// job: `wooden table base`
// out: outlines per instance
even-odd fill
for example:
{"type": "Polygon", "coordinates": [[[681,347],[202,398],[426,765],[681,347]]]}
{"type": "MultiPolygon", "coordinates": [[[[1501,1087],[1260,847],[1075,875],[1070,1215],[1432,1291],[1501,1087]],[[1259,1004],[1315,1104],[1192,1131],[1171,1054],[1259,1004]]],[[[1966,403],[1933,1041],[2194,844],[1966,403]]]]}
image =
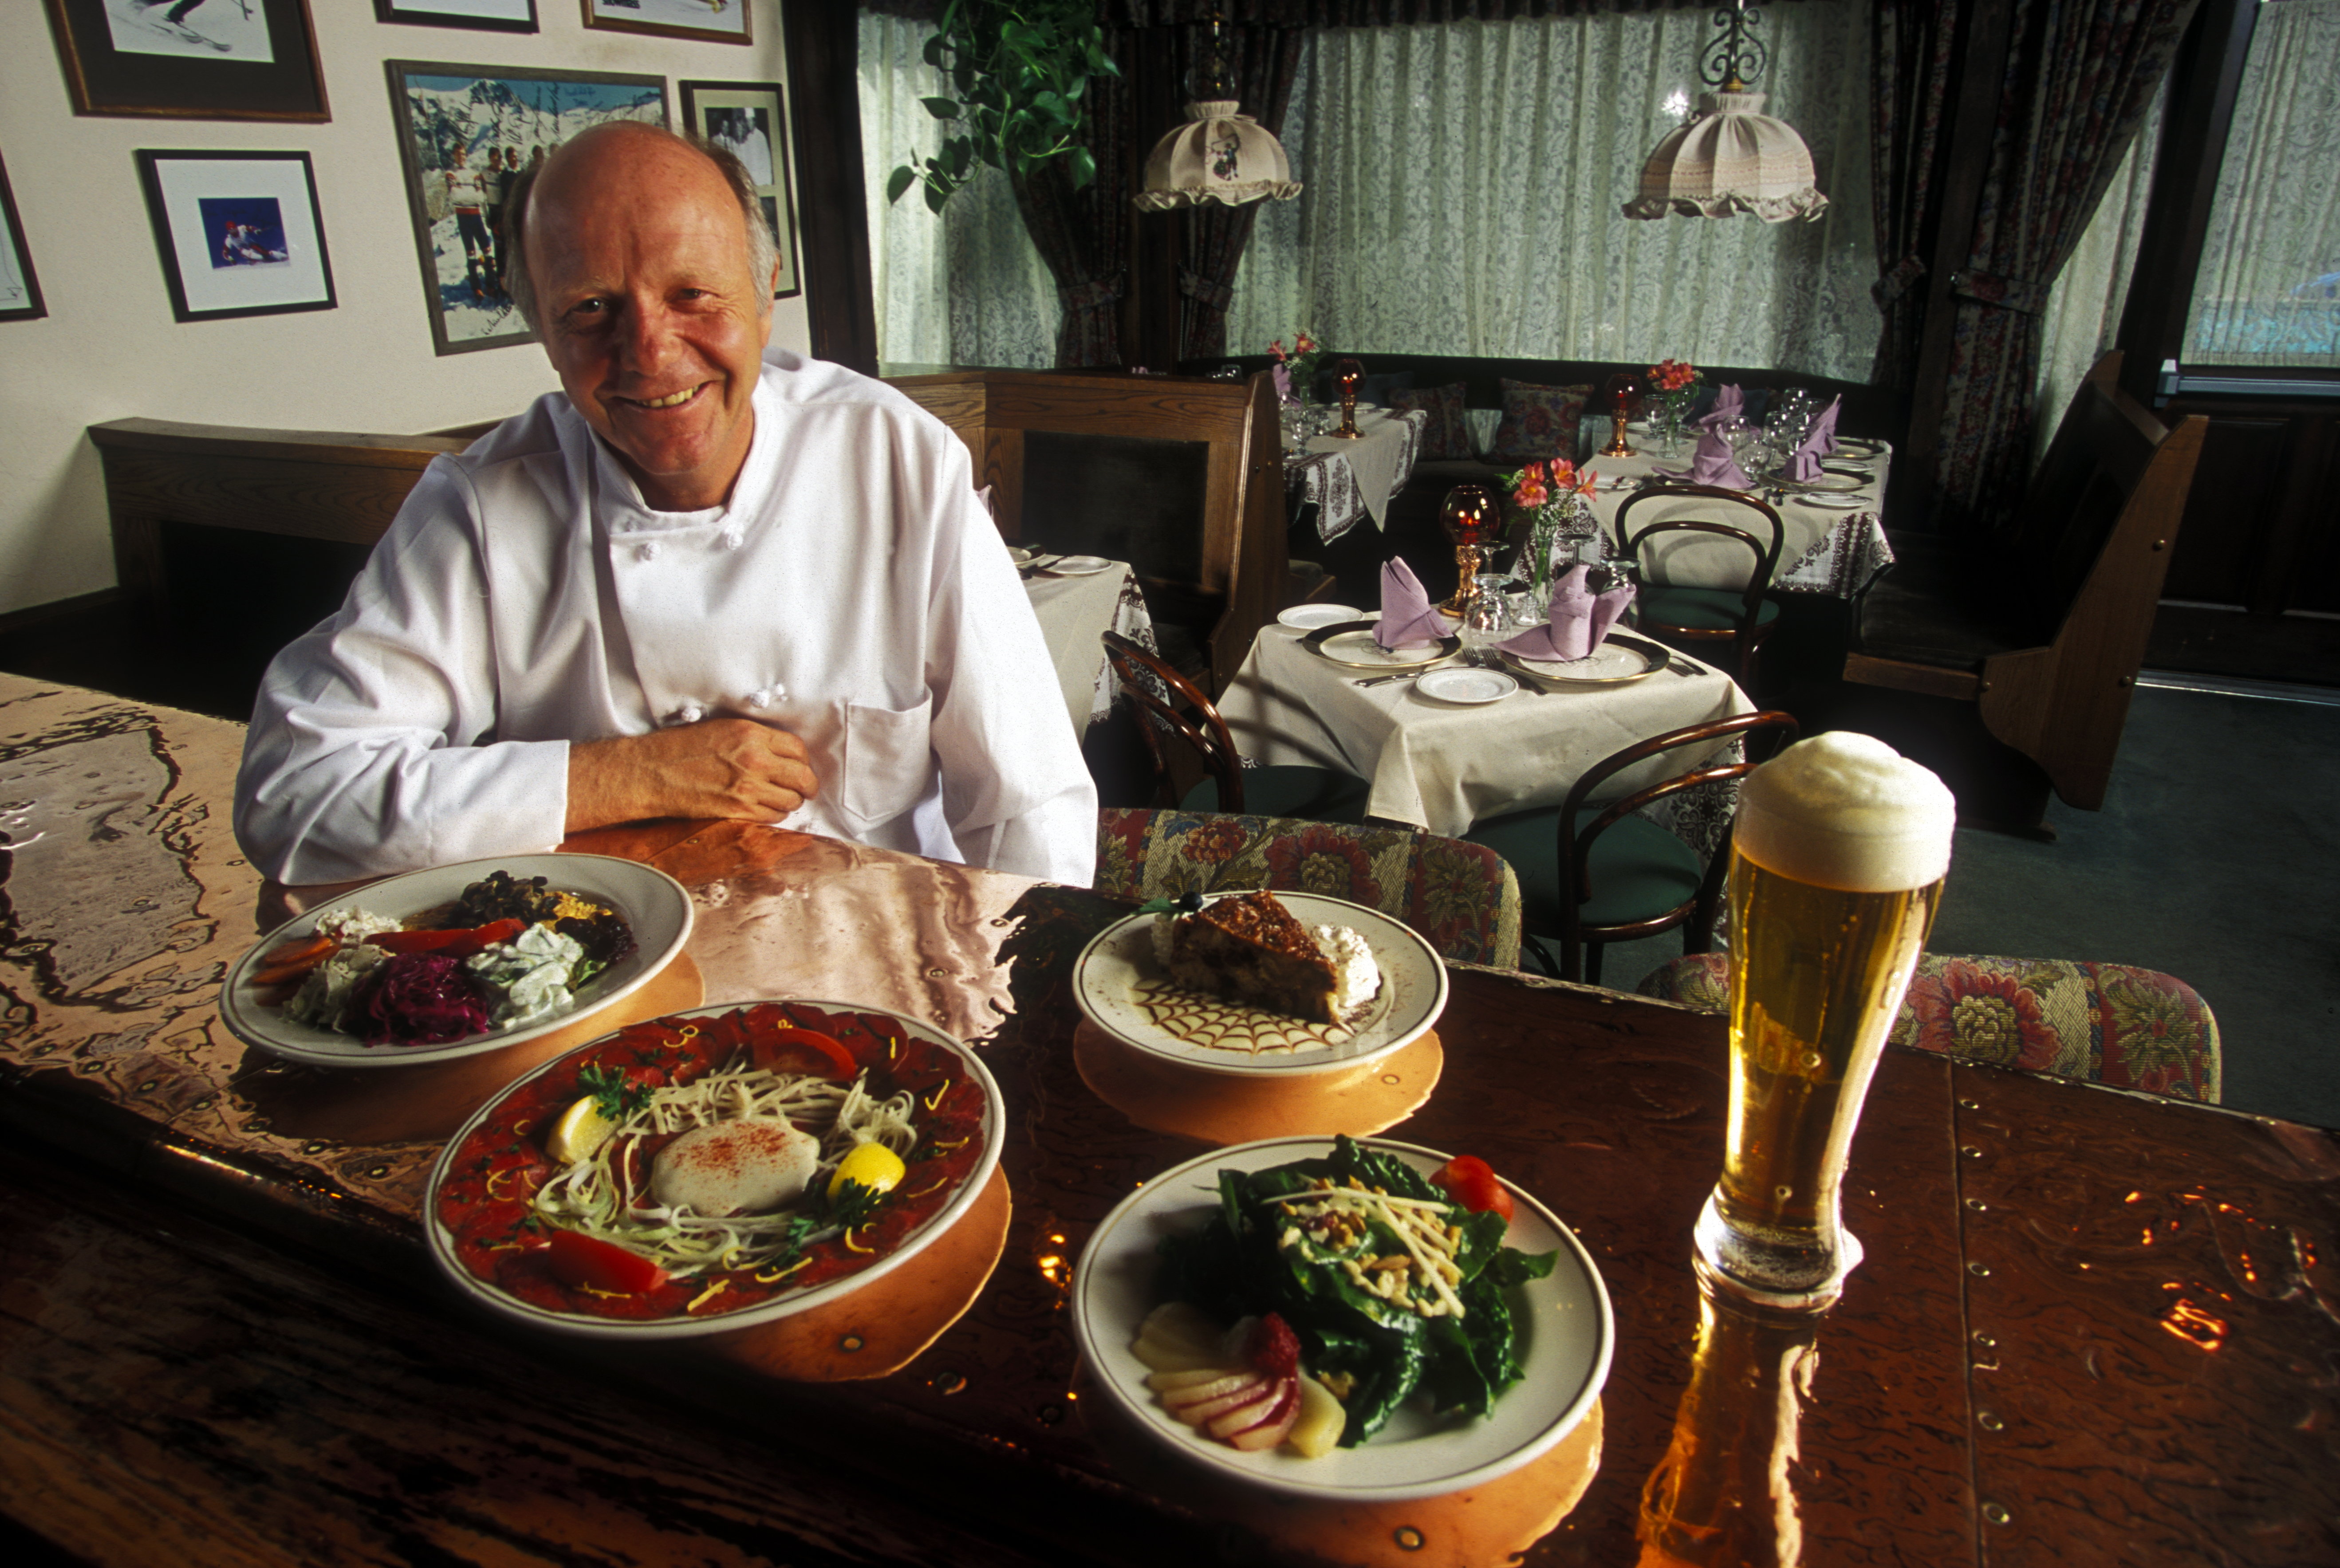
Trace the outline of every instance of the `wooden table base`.
{"type": "Polygon", "coordinates": [[[1098,1097],[1143,1128],[1224,1146],[1287,1136],[1374,1135],[1406,1119],[1426,1103],[1440,1079],[1443,1063],[1443,1043],[1433,1030],[1391,1056],[1353,1069],[1277,1079],[1235,1077],[1178,1066],[1133,1049],[1084,1019],[1075,1030],[1072,1055],[1082,1079],[1098,1097]]]}

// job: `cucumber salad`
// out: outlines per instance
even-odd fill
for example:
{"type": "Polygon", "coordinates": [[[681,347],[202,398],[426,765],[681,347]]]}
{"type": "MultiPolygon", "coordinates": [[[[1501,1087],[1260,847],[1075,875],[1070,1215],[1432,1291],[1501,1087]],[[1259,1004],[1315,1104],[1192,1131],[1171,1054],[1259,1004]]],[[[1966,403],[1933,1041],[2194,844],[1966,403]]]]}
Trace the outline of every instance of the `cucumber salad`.
{"type": "Polygon", "coordinates": [[[1311,1457],[1372,1439],[1408,1399],[1420,1394],[1438,1413],[1483,1417],[1523,1374],[1507,1291],[1552,1274],[1557,1251],[1531,1255],[1504,1245],[1512,1200],[1482,1160],[1463,1156],[1432,1176],[1341,1136],[1331,1154],[1254,1172],[1219,1171],[1220,1206],[1199,1232],[1161,1242],[1160,1305],[1145,1320],[1133,1347],[1158,1399],[1179,1420],[1241,1450],[1284,1446],[1311,1457]]]}

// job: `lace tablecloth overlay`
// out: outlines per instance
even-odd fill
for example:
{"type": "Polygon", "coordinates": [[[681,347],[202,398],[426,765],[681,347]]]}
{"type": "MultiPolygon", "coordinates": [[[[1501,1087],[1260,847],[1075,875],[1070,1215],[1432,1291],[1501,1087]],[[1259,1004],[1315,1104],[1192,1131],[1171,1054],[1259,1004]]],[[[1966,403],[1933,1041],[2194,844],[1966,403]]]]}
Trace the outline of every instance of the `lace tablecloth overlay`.
{"type": "Polygon", "coordinates": [[[1102,632],[1112,630],[1150,650],[1156,646],[1149,611],[1132,566],[1117,561],[1106,570],[1077,576],[1053,576],[1042,571],[1026,577],[1025,585],[1049,650],[1058,682],[1077,734],[1106,716],[1118,691],[1105,657],[1102,632]]]}
{"type": "Polygon", "coordinates": [[[1322,541],[1334,541],[1370,515],[1376,527],[1383,527],[1388,501],[1408,483],[1418,458],[1428,412],[1416,410],[1402,413],[1360,412],[1357,419],[1362,436],[1353,442],[1327,437],[1312,437],[1304,454],[1286,456],[1285,474],[1288,503],[1314,502],[1317,508],[1317,531],[1322,541]]]}

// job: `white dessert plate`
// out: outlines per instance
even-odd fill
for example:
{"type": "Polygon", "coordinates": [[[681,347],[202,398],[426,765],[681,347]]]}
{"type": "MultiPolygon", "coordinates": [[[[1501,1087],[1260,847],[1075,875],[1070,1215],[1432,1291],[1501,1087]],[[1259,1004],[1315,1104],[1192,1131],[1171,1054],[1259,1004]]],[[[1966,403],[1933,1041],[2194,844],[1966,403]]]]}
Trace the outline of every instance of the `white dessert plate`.
{"type": "Polygon", "coordinates": [[[1418,669],[1440,662],[1462,651],[1460,638],[1451,635],[1434,641],[1384,650],[1373,636],[1373,621],[1354,620],[1324,625],[1307,633],[1303,645],[1332,662],[1347,668],[1387,671],[1418,669]]]}
{"type": "Polygon", "coordinates": [[[585,1337],[635,1340],[679,1338],[769,1323],[831,1302],[891,1272],[946,1233],[979,1197],[1004,1146],[1005,1108],[997,1086],[972,1050],[929,1025],[887,1010],[842,1001],[739,1002],[685,1011],[620,1030],[557,1057],[500,1092],[451,1138],[431,1172],[422,1210],[432,1258],[460,1291],[484,1306],[527,1324],[585,1337]],[[905,1087],[940,1106],[917,1145],[899,1190],[912,1202],[907,1227],[882,1255],[838,1236],[806,1249],[822,1278],[808,1286],[758,1276],[754,1268],[672,1280],[647,1294],[599,1295],[562,1288],[524,1246],[511,1246],[507,1236],[526,1236],[527,1201],[555,1169],[541,1152],[544,1132],[571,1103],[592,1091],[580,1076],[656,1068],[666,1082],[689,1080],[725,1065],[776,1027],[792,1025],[826,1033],[869,1070],[871,1087],[891,1094],[905,1087]],[[753,1024],[748,1015],[764,1007],[781,1009],[753,1024]],[[934,1133],[965,1135],[948,1149],[934,1133]]]}
{"type": "Polygon", "coordinates": [[[1279,612],[1277,621],[1285,627],[1302,630],[1311,630],[1328,625],[1360,620],[1363,612],[1353,607],[1325,603],[1309,603],[1293,606],[1279,612]]]}
{"type": "MultiPolygon", "coordinates": [[[[1360,1503],[1395,1502],[1449,1494],[1484,1484],[1531,1462],[1556,1445],[1587,1414],[1606,1380],[1616,1336],[1604,1285],[1585,1246],[1550,1210],[1507,1180],[1515,1206],[1506,1244],[1531,1254],[1558,1250],[1552,1273],[1512,1290],[1509,1304],[1518,1326],[1524,1378],[1499,1397],[1488,1417],[1441,1420],[1412,1399],[1373,1439],[1309,1460],[1285,1449],[1244,1454],[1172,1418],[1145,1383],[1147,1370],[1130,1348],[1145,1315],[1159,1304],[1157,1245],[1163,1237],[1198,1230],[1218,1207],[1216,1173],[1223,1168],[1255,1171],[1330,1153],[1331,1139],[1295,1137],[1234,1146],[1202,1155],[1148,1181],[1105,1217],[1083,1253],[1073,1287],[1073,1324],[1080,1350],[1106,1394],[1152,1438],[1224,1476],[1294,1496],[1360,1503]]],[[[1428,1175],[1451,1156],[1416,1146],[1368,1137],[1360,1145],[1403,1159],[1428,1175]]]]}
{"type": "Polygon", "coordinates": [[[1612,630],[1600,647],[1583,660],[1566,661],[1533,660],[1502,650],[1504,660],[1541,680],[1583,685],[1619,685],[1640,680],[1667,667],[1672,654],[1661,645],[1612,630]]]}
{"type": "Polygon", "coordinates": [[[1519,689],[1517,681],[1501,671],[1476,668],[1462,667],[1430,670],[1416,680],[1413,687],[1417,693],[1445,702],[1461,705],[1482,705],[1497,701],[1519,689]]]}
{"type": "Polygon", "coordinates": [[[1364,1017],[1346,1037],[1328,1041],[1303,1020],[1254,1007],[1223,1006],[1224,1044],[1211,1044],[1169,1032],[1138,1001],[1135,986],[1165,978],[1153,944],[1154,914],[1135,914],[1101,931],[1080,953],[1074,972],[1074,996],[1085,1017],[1115,1040],[1164,1060],[1223,1076],[1281,1078],[1360,1067],[1410,1045],[1430,1028],[1443,1011],[1449,992],[1445,968],[1425,940],[1411,928],[1375,909],[1328,896],[1277,890],[1276,898],[1303,924],[1350,927],[1365,941],[1381,972],[1382,985],[1364,1017]]]}
{"type": "Polygon", "coordinates": [[[1839,435],[1836,442],[1839,452],[1859,458],[1874,458],[1883,455],[1886,450],[1885,443],[1869,439],[1846,437],[1839,435]]]}
{"type": "Polygon", "coordinates": [[[1046,573],[1067,576],[1091,575],[1109,570],[1115,564],[1108,559],[1087,555],[1066,555],[1046,562],[1039,570],[1046,573]]]}
{"type": "Polygon", "coordinates": [[[1010,547],[1008,552],[1012,562],[1020,566],[1027,563],[1035,558],[1036,552],[1028,548],[1021,547],[1010,547]]]}
{"type": "Polygon", "coordinates": [[[1869,507],[1874,503],[1866,497],[1818,494],[1807,494],[1794,497],[1795,504],[1824,510],[1850,511],[1862,510],[1869,507]]]}
{"type": "Polygon", "coordinates": [[[415,872],[375,882],[282,925],[249,951],[230,972],[221,992],[220,1017],[237,1039],[270,1054],[314,1066],[342,1067],[397,1067],[451,1060],[497,1049],[574,1025],[635,991],[665,967],[682,948],[692,928],[693,908],[683,887],[663,872],[634,861],[587,854],[538,854],[495,857],[415,872]],[[279,946],[313,933],[320,917],[356,908],[406,920],[456,900],[464,888],[499,868],[519,880],[542,876],[551,888],[570,890],[618,910],[633,932],[636,947],[582,987],[573,1009],[537,1024],[485,1033],[442,1045],[369,1045],[360,1038],[287,1019],[280,1007],[268,1005],[250,978],[279,946]]]}

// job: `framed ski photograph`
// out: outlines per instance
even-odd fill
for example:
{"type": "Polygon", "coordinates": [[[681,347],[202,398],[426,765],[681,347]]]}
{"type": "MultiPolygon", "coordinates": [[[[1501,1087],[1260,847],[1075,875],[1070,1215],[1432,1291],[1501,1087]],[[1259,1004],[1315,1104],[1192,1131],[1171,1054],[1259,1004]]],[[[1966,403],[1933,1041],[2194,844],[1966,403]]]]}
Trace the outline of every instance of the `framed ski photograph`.
{"type": "Polygon", "coordinates": [[[309,154],[304,152],[139,150],[135,154],[174,315],[180,323],[334,308],[337,303],[309,154]]]}
{"type": "Polygon", "coordinates": [[[535,34],[539,29],[535,0],[373,0],[378,21],[387,24],[402,24],[535,34]]]}
{"type": "Polygon", "coordinates": [[[773,297],[789,297],[802,293],[783,90],[778,83],[679,82],[685,126],[741,159],[756,184],[763,212],[778,243],[779,268],[773,297]]]}
{"type": "Polygon", "coordinates": [[[585,27],[715,42],[751,44],[750,0],[581,0],[585,27]]]}
{"type": "Polygon", "coordinates": [[[386,65],[434,349],[440,356],[526,342],[532,335],[502,287],[502,211],[511,180],[577,132],[610,120],[630,119],[667,127],[669,122],[664,77],[392,60],[386,65]]]}
{"type": "Polygon", "coordinates": [[[4,165],[0,165],[0,322],[39,319],[47,313],[4,165]]]}
{"type": "Polygon", "coordinates": [[[80,114],[227,120],[325,122],[331,120],[308,0],[45,0],[74,112],[80,114]]]}

